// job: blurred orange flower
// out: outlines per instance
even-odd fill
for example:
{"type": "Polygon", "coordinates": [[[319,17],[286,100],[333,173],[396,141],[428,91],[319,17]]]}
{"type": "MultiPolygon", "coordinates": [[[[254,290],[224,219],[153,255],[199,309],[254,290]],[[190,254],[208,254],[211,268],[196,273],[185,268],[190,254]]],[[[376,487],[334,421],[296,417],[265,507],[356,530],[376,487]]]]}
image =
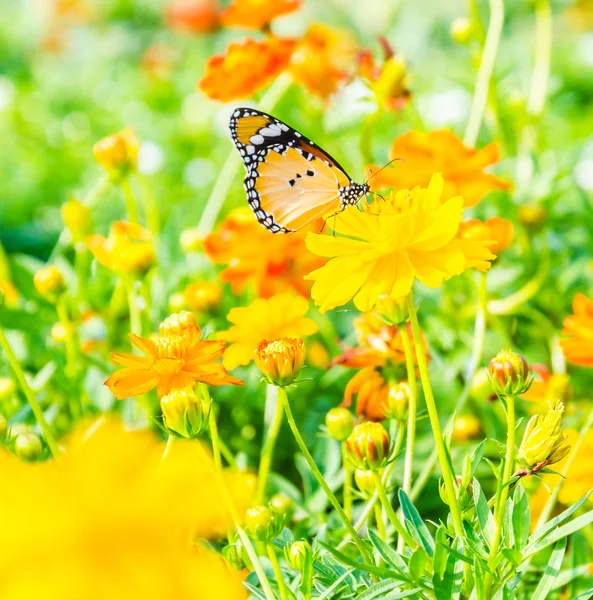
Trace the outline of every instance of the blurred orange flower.
{"type": "Polygon", "coordinates": [[[224,354],[223,363],[228,370],[241,365],[247,365],[253,360],[254,354],[258,346],[263,339],[277,339],[283,337],[292,337],[299,338],[311,335],[317,331],[317,326],[314,321],[305,316],[309,308],[309,303],[305,298],[288,293],[274,295],[268,299],[257,299],[246,307],[238,307],[231,309],[227,317],[228,321],[233,324],[229,329],[218,334],[218,339],[227,341],[231,344],[224,354]]]}
{"type": "Polygon", "coordinates": [[[221,15],[223,25],[230,27],[242,27],[250,29],[263,29],[275,18],[281,15],[289,13],[299,8],[300,4],[300,0],[234,0],[221,15]]]}
{"type": "Polygon", "coordinates": [[[376,421],[380,421],[386,418],[387,402],[389,393],[390,385],[383,377],[379,370],[373,367],[366,367],[355,374],[347,384],[344,393],[344,397],[342,405],[349,408],[355,395],[356,395],[356,414],[363,416],[365,420],[376,421]]]}
{"type": "MultiPolygon", "coordinates": [[[[495,189],[508,190],[511,183],[492,174],[485,173],[484,169],[499,160],[499,149],[497,143],[491,143],[479,151],[465,146],[461,140],[448,130],[438,130],[431,132],[420,132],[410,131],[395,139],[390,150],[390,159],[403,159],[385,168],[372,179],[372,186],[375,190],[387,188],[401,189],[419,186],[426,187],[435,171],[442,173],[445,183],[442,202],[457,196],[462,196],[465,207],[475,206],[487,193],[495,189]]],[[[371,171],[376,174],[380,167],[372,165],[371,171]]]]}
{"type": "Polygon", "coordinates": [[[168,24],[173,30],[197,33],[206,33],[216,30],[220,25],[219,6],[217,0],[178,0],[168,5],[165,9],[165,19],[168,24]]]}
{"type": "Polygon", "coordinates": [[[564,321],[564,327],[562,331],[563,337],[560,341],[561,346],[565,356],[568,361],[574,364],[587,367],[593,367],[593,300],[587,298],[584,294],[578,293],[573,300],[573,315],[566,317],[564,321]]]}
{"type": "Polygon", "coordinates": [[[108,238],[100,235],[87,236],[86,243],[90,251],[99,262],[113,271],[134,272],[146,271],[152,264],[155,258],[150,231],[137,224],[120,221],[112,223],[108,238]]]}
{"type": "Polygon", "coordinates": [[[308,231],[320,231],[323,222],[316,222],[306,229],[290,235],[274,235],[262,227],[255,219],[249,208],[239,208],[230,212],[217,231],[210,234],[204,239],[204,249],[207,256],[213,263],[227,266],[221,273],[222,281],[230,283],[233,291],[237,294],[244,290],[249,283],[253,282],[258,296],[266,298],[281,292],[294,291],[308,298],[311,286],[303,277],[312,270],[321,266],[324,261],[306,251],[304,239],[308,231]]]}
{"type": "Polygon", "coordinates": [[[371,89],[375,95],[380,106],[389,110],[398,110],[402,108],[411,95],[408,88],[406,63],[401,57],[397,56],[385,38],[379,38],[384,54],[383,64],[377,64],[370,49],[361,51],[358,56],[358,74],[369,82],[371,89]]]}
{"type": "Polygon", "coordinates": [[[313,24],[299,43],[292,56],[290,70],[296,82],[303,85],[310,91],[324,98],[328,98],[337,88],[340,83],[346,80],[355,57],[356,45],[349,32],[320,24],[313,24]]]}
{"type": "Polygon", "coordinates": [[[492,217],[483,222],[478,219],[472,219],[461,223],[458,232],[457,237],[462,243],[465,250],[467,261],[466,267],[473,268],[486,272],[490,267],[491,253],[498,256],[510,245],[514,238],[514,228],[512,222],[499,217],[492,217]]]}
{"type": "Polygon", "coordinates": [[[288,66],[295,44],[294,40],[280,39],[272,36],[258,42],[251,38],[238,42],[231,42],[224,53],[210,57],[206,63],[206,70],[204,75],[198,83],[199,88],[212,99],[226,102],[237,99],[247,98],[266,86],[288,66]]]}
{"type": "Polygon", "coordinates": [[[197,381],[216,386],[228,384],[243,385],[242,381],[229,375],[224,367],[216,361],[224,355],[225,343],[218,341],[200,341],[201,331],[191,313],[183,311],[169,316],[159,327],[160,334],[156,341],[129,334],[133,343],[145,356],[115,353],[111,353],[112,360],[124,368],[112,374],[105,382],[113,394],[120,399],[144,394],[156,387],[158,395],[162,397],[174,389],[194,386],[197,381]]]}
{"type": "Polygon", "coordinates": [[[555,374],[551,373],[547,366],[539,363],[531,363],[530,367],[535,376],[531,385],[527,391],[520,398],[529,402],[528,411],[531,414],[544,413],[548,410],[549,405],[561,401],[566,404],[572,397],[573,390],[570,381],[569,376],[565,374],[555,374]]]}

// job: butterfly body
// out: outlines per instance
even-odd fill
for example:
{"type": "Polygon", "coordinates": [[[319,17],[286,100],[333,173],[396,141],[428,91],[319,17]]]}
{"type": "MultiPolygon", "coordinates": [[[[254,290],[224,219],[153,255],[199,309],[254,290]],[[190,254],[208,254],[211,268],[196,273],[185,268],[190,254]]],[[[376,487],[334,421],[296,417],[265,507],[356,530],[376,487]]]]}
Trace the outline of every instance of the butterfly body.
{"type": "Polygon", "coordinates": [[[353,182],[342,167],[332,157],[303,135],[274,117],[250,108],[238,108],[232,114],[229,125],[232,139],[242,158],[246,172],[244,183],[248,201],[258,221],[272,233],[289,233],[299,230],[314,220],[340,212],[348,206],[357,204],[369,191],[368,185],[353,182]]]}

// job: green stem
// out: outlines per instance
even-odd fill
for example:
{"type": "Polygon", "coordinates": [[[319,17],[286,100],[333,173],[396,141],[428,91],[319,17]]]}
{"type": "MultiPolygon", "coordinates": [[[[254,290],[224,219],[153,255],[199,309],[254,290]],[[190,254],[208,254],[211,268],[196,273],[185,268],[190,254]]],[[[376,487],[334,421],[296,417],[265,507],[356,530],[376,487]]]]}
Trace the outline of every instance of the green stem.
{"type": "Polygon", "coordinates": [[[132,278],[124,277],[123,282],[125,287],[127,298],[129,311],[130,325],[130,331],[138,336],[142,336],[142,322],[140,310],[137,299],[137,295],[134,286],[134,282],[132,278]]]}
{"type": "MultiPolygon", "coordinates": [[[[500,473],[500,478],[498,484],[494,515],[494,532],[488,560],[489,567],[492,569],[493,564],[499,552],[499,544],[501,540],[504,514],[509,492],[509,482],[513,476],[515,459],[515,433],[516,429],[515,400],[514,396],[510,395],[506,397],[507,427],[507,431],[506,450],[504,462],[504,468],[500,473]]],[[[485,586],[487,590],[489,586],[485,586]]],[[[488,583],[490,579],[488,576],[488,583]]]]}
{"type": "Polygon", "coordinates": [[[44,435],[48,447],[53,458],[57,458],[59,454],[58,448],[52,432],[48,424],[45,419],[43,411],[38,403],[34,393],[27,381],[21,366],[12,349],[3,329],[0,326],[0,345],[3,349],[24,393],[40,427],[44,435]]]}
{"type": "Polygon", "coordinates": [[[127,176],[122,179],[120,183],[124,194],[128,216],[129,223],[139,223],[138,213],[136,201],[134,197],[130,180],[129,176],[127,176]]]}
{"type": "Polygon", "coordinates": [[[3,245],[0,240],[0,280],[4,280],[11,281],[11,276],[9,263],[7,254],[3,245]]]}
{"type": "Polygon", "coordinates": [[[485,109],[488,96],[490,80],[492,75],[500,41],[504,22],[504,0],[489,0],[490,12],[490,19],[480,65],[476,80],[476,85],[470,115],[464,137],[464,144],[468,146],[475,146],[477,140],[485,109]]]}
{"type": "Polygon", "coordinates": [[[408,308],[416,352],[417,360],[430,422],[434,438],[445,486],[446,494],[452,518],[454,530],[457,537],[462,538],[463,534],[462,518],[455,487],[454,478],[450,464],[447,450],[443,436],[429,375],[427,363],[423,348],[421,333],[412,292],[408,296],[408,308]]]}
{"type": "MultiPolygon", "coordinates": [[[[487,273],[480,273],[480,280],[478,294],[478,302],[475,320],[472,353],[466,375],[464,388],[457,401],[453,412],[446,424],[446,430],[452,430],[456,417],[464,407],[470,395],[475,375],[479,367],[482,357],[484,345],[486,324],[488,308],[487,279],[487,273]]],[[[410,497],[412,501],[416,500],[432,475],[438,461],[438,453],[435,447],[430,455],[415,483],[411,491],[410,497]]]]}
{"type": "Polygon", "coordinates": [[[93,208],[97,203],[102,195],[108,190],[112,183],[109,174],[103,175],[89,191],[84,198],[84,202],[89,208],[93,208]]]}
{"type": "Polygon", "coordinates": [[[161,460],[165,460],[168,455],[170,452],[175,438],[171,435],[169,435],[167,439],[166,445],[163,454],[161,458],[161,460]]]}
{"type": "Polygon", "coordinates": [[[365,165],[370,165],[374,163],[372,144],[372,136],[373,128],[379,115],[379,111],[377,110],[366,117],[363,122],[361,130],[360,147],[363,161],[365,165]]]}
{"type": "Polygon", "coordinates": [[[81,241],[74,244],[75,257],[74,255],[74,265],[77,279],[76,296],[78,307],[88,305],[88,272],[87,274],[88,256],[89,256],[87,247],[81,241]]]}
{"type": "MultiPolygon", "coordinates": [[[[212,231],[225,200],[235,180],[241,165],[241,161],[237,151],[233,148],[220,171],[217,180],[207,201],[198,226],[198,230],[200,234],[206,234],[212,231]]],[[[292,83],[292,78],[286,73],[282,73],[268,89],[259,103],[259,108],[264,111],[270,112],[292,83]]]]}
{"type": "Polygon", "coordinates": [[[281,387],[278,389],[279,397],[283,404],[288,422],[296,441],[312,472],[321,487],[324,491],[353,540],[365,562],[372,564],[372,559],[353,526],[323,476],[316,464],[303,439],[294,420],[285,388],[281,387]]]}
{"type": "Polygon", "coordinates": [[[222,460],[218,430],[213,402],[207,385],[203,383],[199,383],[198,385],[204,401],[209,405],[209,421],[208,425],[212,447],[214,462],[217,470],[222,471],[222,460]]]}
{"type": "Polygon", "coordinates": [[[280,594],[282,600],[289,600],[289,596],[280,566],[272,543],[268,542],[266,546],[267,553],[271,563],[277,582],[280,594]]]}
{"type": "Polygon", "coordinates": [[[75,327],[74,323],[70,320],[66,304],[66,297],[63,293],[56,303],[56,309],[58,318],[66,333],[66,337],[65,341],[66,347],[66,361],[65,374],[72,382],[76,391],[70,395],[70,407],[73,416],[80,416],[83,410],[79,382],[76,381],[80,362],[80,358],[78,334],[75,327]]]}
{"type": "Polygon", "coordinates": [[[385,526],[383,519],[382,511],[381,506],[376,504],[374,508],[374,512],[377,529],[378,533],[380,537],[383,541],[387,541],[385,526]]]}
{"type": "Polygon", "coordinates": [[[346,442],[341,442],[342,458],[342,463],[344,471],[344,480],[343,497],[344,511],[348,519],[351,520],[352,516],[352,485],[353,471],[351,462],[348,459],[346,442]]]}
{"type": "Polygon", "coordinates": [[[406,544],[411,547],[417,546],[416,545],[415,541],[407,531],[399,519],[394,509],[390,500],[387,496],[385,489],[385,486],[378,471],[373,471],[373,476],[381,504],[386,512],[388,518],[394,528],[401,538],[403,538],[406,544]]]}
{"type": "Polygon", "coordinates": [[[275,447],[283,416],[283,408],[279,398],[278,387],[273,385],[268,385],[267,390],[269,397],[275,404],[275,413],[273,419],[268,428],[261,454],[258,476],[257,503],[262,504],[264,499],[275,447]]]}
{"type": "Polygon", "coordinates": [[[527,111],[530,116],[536,118],[540,116],[543,112],[547,96],[552,50],[552,35],[553,31],[552,14],[551,6],[549,0],[537,0],[536,5],[535,45],[534,54],[535,60],[534,69],[532,75],[530,91],[527,104],[527,111]]]}
{"type": "Polygon", "coordinates": [[[138,179],[142,192],[147,225],[153,236],[154,245],[157,246],[160,233],[160,217],[159,210],[150,186],[147,177],[139,174],[138,179]]]}

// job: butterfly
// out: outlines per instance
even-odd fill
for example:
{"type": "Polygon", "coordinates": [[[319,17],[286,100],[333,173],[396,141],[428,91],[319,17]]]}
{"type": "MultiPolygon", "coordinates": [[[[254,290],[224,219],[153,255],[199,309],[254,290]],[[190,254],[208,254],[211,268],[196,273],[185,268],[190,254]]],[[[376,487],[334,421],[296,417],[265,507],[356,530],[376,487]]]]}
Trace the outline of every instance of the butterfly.
{"type": "Polygon", "coordinates": [[[347,207],[358,203],[369,191],[369,185],[354,183],[340,164],[312,141],[275,117],[250,108],[236,108],[230,117],[229,127],[232,139],[242,158],[246,172],[244,183],[248,202],[258,221],[272,233],[292,233],[321,217],[333,216],[347,207]]]}

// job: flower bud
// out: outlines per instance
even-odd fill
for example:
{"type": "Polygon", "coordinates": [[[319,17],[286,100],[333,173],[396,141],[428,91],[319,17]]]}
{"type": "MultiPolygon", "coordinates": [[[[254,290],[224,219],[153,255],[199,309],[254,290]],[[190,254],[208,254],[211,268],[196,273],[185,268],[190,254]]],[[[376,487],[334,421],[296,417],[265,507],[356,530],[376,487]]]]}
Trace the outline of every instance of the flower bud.
{"type": "Polygon", "coordinates": [[[354,418],[350,410],[344,407],[337,407],[329,410],[325,418],[325,422],[329,435],[334,439],[340,441],[345,441],[352,432],[354,428],[354,418]]]}
{"type": "Polygon", "coordinates": [[[162,339],[160,344],[164,345],[177,339],[186,344],[190,344],[199,339],[201,335],[201,331],[197,323],[196,317],[188,311],[183,310],[169,315],[159,326],[159,333],[162,339]]]}
{"type": "Polygon", "coordinates": [[[389,296],[381,296],[375,306],[375,310],[381,317],[384,322],[390,325],[403,325],[408,319],[407,301],[406,297],[393,299],[389,296]]]}
{"type": "Polygon", "coordinates": [[[222,297],[222,288],[218,283],[211,281],[202,281],[188,285],[184,291],[184,301],[187,306],[199,312],[206,312],[210,311],[218,306],[222,297]]]}
{"type": "Polygon", "coordinates": [[[8,434],[8,422],[6,418],[2,415],[0,415],[0,442],[1,442],[6,439],[6,438],[8,434]]]}
{"type": "Polygon", "coordinates": [[[189,386],[183,389],[174,389],[168,394],[161,399],[161,409],[163,413],[164,426],[173,433],[185,438],[194,438],[200,435],[207,426],[210,407],[206,403],[202,398],[197,396],[192,388],[189,386]]]}
{"type": "Polygon", "coordinates": [[[19,296],[18,292],[14,286],[11,282],[5,279],[0,279],[0,308],[5,304],[10,307],[14,307],[18,305],[19,296]]]}
{"type": "Polygon", "coordinates": [[[39,294],[50,299],[54,299],[65,290],[66,286],[63,275],[57,267],[51,265],[42,268],[35,273],[34,278],[34,285],[39,294]]]}
{"type": "Polygon", "coordinates": [[[451,37],[459,44],[467,44],[472,39],[474,31],[473,25],[470,19],[463,17],[458,17],[451,23],[450,32],[451,37]]]}
{"type": "Polygon", "coordinates": [[[473,415],[461,415],[456,418],[452,434],[453,441],[465,441],[474,439],[480,434],[480,421],[473,415]]]}
{"type": "Polygon", "coordinates": [[[358,488],[365,496],[370,497],[376,490],[376,482],[372,471],[363,469],[356,469],[354,473],[354,477],[356,484],[358,488]]]}
{"type": "Polygon", "coordinates": [[[13,379],[9,377],[0,377],[0,401],[2,401],[12,397],[16,390],[16,385],[13,379]]]}
{"type": "Polygon", "coordinates": [[[477,370],[472,380],[470,391],[470,396],[479,402],[484,403],[488,401],[496,399],[496,394],[494,394],[491,385],[487,368],[482,368],[477,370]]]}
{"type": "Polygon", "coordinates": [[[180,236],[180,245],[184,253],[195,252],[201,252],[203,249],[203,237],[198,231],[196,227],[190,228],[183,231],[180,236]]]}
{"type": "Polygon", "coordinates": [[[404,421],[407,419],[410,396],[410,387],[405,380],[394,385],[390,386],[388,394],[385,414],[387,418],[399,421],[404,421]]]}
{"type": "Polygon", "coordinates": [[[261,505],[257,505],[247,510],[245,517],[245,529],[248,535],[255,540],[259,541],[268,542],[278,536],[282,529],[283,525],[283,518],[278,515],[268,507],[261,505]]]}
{"type": "Polygon", "coordinates": [[[503,350],[498,353],[489,363],[488,371],[491,384],[494,392],[501,396],[510,395],[519,395],[525,393],[531,385],[534,376],[525,358],[511,351],[503,350]]]}
{"type": "Polygon", "coordinates": [[[279,515],[286,517],[292,512],[294,503],[292,499],[285,494],[280,492],[276,494],[271,498],[269,502],[269,506],[279,515]]]}
{"type": "Polygon", "coordinates": [[[17,436],[14,443],[14,450],[17,457],[25,461],[32,461],[37,460],[42,456],[43,448],[40,438],[34,433],[29,432],[27,433],[22,433],[17,436]]]}
{"type": "Polygon", "coordinates": [[[356,426],[351,435],[347,438],[346,443],[349,455],[354,465],[358,468],[369,470],[376,470],[385,466],[389,459],[391,441],[389,434],[385,428],[381,423],[373,422],[365,422],[356,426]]]}
{"type": "Polygon", "coordinates": [[[305,347],[302,339],[289,338],[285,337],[280,339],[269,342],[265,340],[260,343],[255,353],[254,360],[265,379],[271,384],[283,387],[292,384],[298,375],[304,363],[305,357],[305,347]]]}
{"type": "Polygon", "coordinates": [[[290,567],[298,571],[303,572],[307,566],[312,562],[313,554],[311,545],[306,540],[300,540],[284,547],[285,558],[290,567]]]}
{"type": "Polygon", "coordinates": [[[550,409],[546,415],[536,415],[529,420],[517,456],[517,462],[531,473],[541,470],[544,466],[558,462],[568,454],[570,447],[566,443],[566,438],[562,425],[562,415],[565,407],[561,401],[554,405],[550,405],[550,409]]]}
{"type": "Polygon", "coordinates": [[[93,148],[93,153],[96,160],[112,177],[116,179],[125,175],[130,171],[136,169],[139,146],[139,142],[133,130],[126,128],[118,133],[108,136],[98,141],[93,148]]]}
{"type": "Polygon", "coordinates": [[[61,206],[61,214],[64,225],[69,231],[74,242],[82,241],[89,232],[91,221],[90,209],[77,199],[72,198],[61,206]]]}
{"type": "Polygon", "coordinates": [[[547,222],[547,211],[543,205],[535,203],[522,205],[519,209],[518,214],[520,222],[529,230],[536,231],[540,229],[547,222]]]}

